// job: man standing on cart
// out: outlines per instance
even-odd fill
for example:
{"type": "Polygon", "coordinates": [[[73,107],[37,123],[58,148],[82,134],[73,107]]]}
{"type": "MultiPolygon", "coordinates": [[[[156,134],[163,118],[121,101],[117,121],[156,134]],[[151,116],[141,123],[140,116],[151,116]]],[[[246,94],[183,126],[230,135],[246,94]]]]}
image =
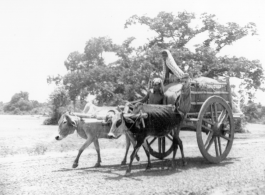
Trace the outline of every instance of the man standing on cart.
{"type": "Polygon", "coordinates": [[[179,82],[182,78],[184,76],[184,72],[179,68],[169,50],[164,50],[162,51],[163,65],[163,80],[164,78],[163,84],[166,85],[170,83],[177,82],[179,82]]]}

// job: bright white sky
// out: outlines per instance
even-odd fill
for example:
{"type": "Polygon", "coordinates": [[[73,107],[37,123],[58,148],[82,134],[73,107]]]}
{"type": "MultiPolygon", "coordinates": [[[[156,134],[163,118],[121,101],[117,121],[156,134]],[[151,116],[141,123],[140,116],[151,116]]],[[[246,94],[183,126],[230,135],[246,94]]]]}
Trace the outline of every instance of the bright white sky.
{"type": "MultiPolygon", "coordinates": [[[[235,22],[241,25],[245,25],[249,22],[253,22],[257,24],[259,36],[244,38],[233,45],[223,49],[222,54],[239,56],[243,56],[251,60],[259,59],[262,63],[265,70],[265,57],[264,53],[265,47],[265,14],[264,10],[265,4],[265,0],[155,0],[71,0],[73,1],[65,0],[4,0],[0,2],[0,95],[0,101],[6,102],[10,101],[12,95],[21,91],[28,91],[30,100],[37,100],[41,102],[46,102],[50,94],[54,90],[54,85],[48,85],[46,80],[49,75],[63,75],[67,72],[64,66],[64,62],[69,54],[74,51],[83,52],[86,41],[93,37],[108,36],[113,39],[113,43],[121,43],[127,38],[131,36],[136,37],[135,44],[141,44],[147,41],[149,31],[142,27],[132,27],[128,29],[124,29],[125,20],[135,14],[140,16],[145,15],[154,17],[161,11],[176,13],[185,10],[189,12],[193,12],[198,15],[204,12],[215,14],[221,23],[231,22],[235,22]]],[[[261,92],[258,97],[261,101],[261,92]]]]}

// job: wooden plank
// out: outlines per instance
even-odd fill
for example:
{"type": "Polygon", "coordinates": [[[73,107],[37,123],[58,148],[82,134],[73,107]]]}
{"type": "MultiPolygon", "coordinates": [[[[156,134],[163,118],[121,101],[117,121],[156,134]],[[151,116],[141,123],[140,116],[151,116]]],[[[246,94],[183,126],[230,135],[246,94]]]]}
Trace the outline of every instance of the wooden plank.
{"type": "Polygon", "coordinates": [[[191,105],[201,105],[205,102],[191,102],[191,105]]]}
{"type": "Polygon", "coordinates": [[[126,113],[125,112],[124,117],[131,117],[140,118],[138,117],[147,118],[148,116],[148,114],[146,113],[142,113],[142,112],[138,114],[126,113]]]}
{"type": "Polygon", "coordinates": [[[95,114],[91,114],[79,113],[73,112],[75,113],[71,113],[74,115],[82,118],[96,118],[96,115],[95,114]]]}
{"type": "MultiPolygon", "coordinates": [[[[191,102],[191,105],[201,105],[205,102],[191,102]]],[[[227,101],[225,102],[229,104],[229,101],[227,101]]]]}
{"type": "MultiPolygon", "coordinates": [[[[220,82],[218,83],[207,83],[201,84],[203,86],[207,86],[210,85],[208,86],[219,85],[225,85],[228,83],[224,82],[220,82]]],[[[195,82],[191,81],[191,84],[195,84],[196,86],[196,84],[200,85],[200,84],[199,82],[195,82]]]]}
{"type": "Polygon", "coordinates": [[[233,113],[233,118],[236,119],[240,119],[243,115],[243,113],[233,113]]]}
{"type": "Polygon", "coordinates": [[[186,118],[185,121],[188,122],[197,122],[199,120],[196,118],[186,118]]]}
{"type": "Polygon", "coordinates": [[[148,106],[155,107],[160,108],[158,107],[167,108],[173,108],[171,109],[175,108],[175,106],[171,104],[166,105],[152,104],[148,104],[148,106]]]}
{"type": "Polygon", "coordinates": [[[200,91],[191,91],[191,94],[200,94],[198,95],[203,94],[217,95],[224,94],[229,94],[229,92],[225,92],[221,91],[214,92],[200,91]]]}
{"type": "Polygon", "coordinates": [[[227,88],[229,95],[229,101],[231,109],[232,111],[232,97],[231,90],[229,77],[226,78],[227,82],[227,88]]]}
{"type": "MultiPolygon", "coordinates": [[[[200,112],[196,112],[192,113],[187,113],[187,115],[198,115],[199,113],[200,112]]],[[[211,114],[211,112],[207,112],[204,114],[211,114]]],[[[217,111],[218,114],[222,113],[220,112],[222,111],[217,111]]]]}
{"type": "Polygon", "coordinates": [[[198,115],[199,113],[200,112],[197,112],[193,113],[187,113],[187,115],[198,115]]]}

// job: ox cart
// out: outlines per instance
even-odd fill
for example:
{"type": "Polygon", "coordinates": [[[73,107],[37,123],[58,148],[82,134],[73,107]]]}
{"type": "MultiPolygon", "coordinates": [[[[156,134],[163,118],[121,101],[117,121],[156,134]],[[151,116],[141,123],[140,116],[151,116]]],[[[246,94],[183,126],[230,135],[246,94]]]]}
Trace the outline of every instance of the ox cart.
{"type": "MultiPolygon", "coordinates": [[[[220,83],[213,83],[201,84],[197,82],[191,82],[190,88],[191,90],[191,107],[185,118],[181,127],[181,131],[192,131],[196,132],[197,142],[198,146],[203,157],[211,163],[219,163],[225,159],[231,150],[233,142],[235,129],[234,122],[234,117],[232,111],[232,99],[229,78],[226,82],[220,83]]],[[[154,138],[149,138],[147,141],[151,156],[162,159],[170,155],[173,149],[172,134],[169,134],[164,137],[154,138]]]]}
{"type": "MultiPolygon", "coordinates": [[[[191,106],[189,112],[187,113],[181,126],[181,131],[191,131],[196,132],[197,143],[202,156],[211,163],[219,163],[225,159],[231,150],[234,138],[235,127],[234,122],[234,117],[239,117],[232,113],[232,99],[229,78],[224,82],[201,83],[196,81],[191,81],[190,85],[191,103],[190,101],[191,106]]],[[[155,137],[147,139],[147,146],[149,147],[149,151],[152,156],[159,159],[164,159],[172,153],[173,149],[173,137],[172,132],[163,137],[155,137]]],[[[82,118],[89,118],[92,117],[85,114],[76,113],[74,114],[82,118]]],[[[167,105],[151,105],[157,107],[162,106],[166,106],[171,109],[175,109],[175,106],[167,105]]],[[[103,117],[98,118],[98,123],[101,123],[105,116],[106,112],[103,117]]]]}

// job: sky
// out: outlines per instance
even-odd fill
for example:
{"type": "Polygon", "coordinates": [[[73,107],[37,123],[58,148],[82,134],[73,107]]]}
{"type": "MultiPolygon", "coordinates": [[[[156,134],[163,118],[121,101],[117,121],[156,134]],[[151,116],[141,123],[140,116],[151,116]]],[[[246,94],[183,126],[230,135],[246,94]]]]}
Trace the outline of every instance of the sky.
{"type": "MultiPolygon", "coordinates": [[[[56,86],[47,84],[47,76],[66,75],[66,70],[64,63],[70,53],[74,51],[84,52],[85,42],[94,37],[107,36],[111,38],[114,43],[120,44],[127,38],[133,36],[137,39],[134,42],[135,45],[141,45],[146,42],[151,33],[148,29],[142,26],[133,26],[124,30],[124,25],[127,19],[133,15],[155,17],[160,11],[171,12],[176,15],[177,13],[182,11],[193,12],[198,16],[203,13],[215,14],[220,23],[235,22],[242,26],[250,22],[256,23],[259,35],[246,37],[231,46],[225,47],[220,55],[237,56],[243,56],[250,60],[260,60],[265,70],[265,27],[264,23],[265,19],[265,14],[264,10],[265,4],[265,0],[148,0],[57,0],[0,0],[0,7],[0,102],[9,102],[12,96],[21,91],[25,91],[29,93],[29,99],[44,102],[48,100],[50,94],[56,86]]],[[[265,93],[257,93],[258,101],[262,101],[265,93]]],[[[190,42],[191,51],[193,45],[196,44],[196,38],[190,42]]],[[[106,61],[111,60],[111,57],[106,56],[106,61]]]]}

